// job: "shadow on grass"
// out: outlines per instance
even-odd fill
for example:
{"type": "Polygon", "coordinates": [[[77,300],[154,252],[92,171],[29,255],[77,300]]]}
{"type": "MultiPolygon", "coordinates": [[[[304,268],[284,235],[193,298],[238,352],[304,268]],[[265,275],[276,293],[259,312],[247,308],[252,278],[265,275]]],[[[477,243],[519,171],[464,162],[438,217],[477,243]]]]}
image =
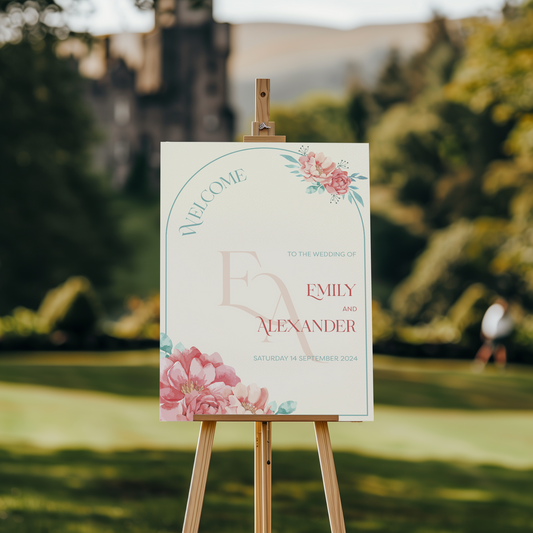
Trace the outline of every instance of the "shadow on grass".
{"type": "MultiPolygon", "coordinates": [[[[99,532],[174,533],[181,529],[194,455],[186,452],[146,451],[114,453],[99,453],[87,451],[65,451],[48,454],[33,452],[0,451],[0,530],[5,533],[99,532]]],[[[495,467],[429,462],[416,463],[364,457],[347,453],[337,453],[336,462],[348,533],[365,530],[392,533],[438,533],[449,532],[476,533],[525,533],[533,529],[533,471],[521,471],[495,467]]],[[[294,533],[329,532],[329,527],[317,456],[315,452],[279,451],[273,457],[273,532],[294,533]]],[[[253,452],[230,451],[213,453],[200,531],[207,532],[253,532],[253,452]]]]}

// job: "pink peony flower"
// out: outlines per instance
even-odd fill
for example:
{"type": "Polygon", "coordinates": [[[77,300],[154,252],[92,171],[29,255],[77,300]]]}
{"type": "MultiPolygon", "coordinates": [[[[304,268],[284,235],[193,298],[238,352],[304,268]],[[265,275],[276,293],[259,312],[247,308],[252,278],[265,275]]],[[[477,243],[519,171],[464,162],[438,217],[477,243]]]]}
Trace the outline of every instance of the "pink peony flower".
{"type": "Polygon", "coordinates": [[[207,414],[212,415],[225,414],[228,402],[224,395],[225,389],[227,389],[227,395],[232,390],[224,384],[218,384],[200,392],[194,391],[187,395],[181,400],[173,405],[170,409],[166,408],[161,405],[160,416],[160,420],[165,421],[192,421],[195,414],[207,414]]]}
{"type": "Polygon", "coordinates": [[[224,364],[219,354],[215,353],[211,355],[202,354],[196,347],[181,352],[175,349],[169,357],[161,360],[160,379],[160,396],[162,412],[162,419],[167,420],[169,416],[171,420],[182,419],[192,420],[192,414],[203,414],[210,413],[214,410],[217,414],[225,411],[227,403],[224,391],[238,384],[241,380],[236,375],[233,368],[224,364]],[[163,411],[172,411],[164,414],[163,411]]]}
{"type": "Polygon", "coordinates": [[[329,157],[325,157],[323,153],[316,154],[310,151],[308,155],[300,157],[299,160],[301,165],[301,172],[303,175],[305,180],[311,182],[317,182],[324,185],[330,182],[332,172],[333,172],[336,166],[329,157]]]}
{"type": "Polygon", "coordinates": [[[265,388],[259,388],[256,384],[252,384],[247,387],[243,383],[239,383],[230,390],[226,390],[225,394],[227,397],[229,404],[227,408],[227,413],[238,414],[274,414],[270,407],[265,407],[268,400],[268,390],[265,388]]]}
{"type": "Polygon", "coordinates": [[[343,195],[348,192],[351,181],[346,171],[336,168],[331,175],[331,179],[330,183],[324,185],[326,191],[332,194],[343,195]]]}

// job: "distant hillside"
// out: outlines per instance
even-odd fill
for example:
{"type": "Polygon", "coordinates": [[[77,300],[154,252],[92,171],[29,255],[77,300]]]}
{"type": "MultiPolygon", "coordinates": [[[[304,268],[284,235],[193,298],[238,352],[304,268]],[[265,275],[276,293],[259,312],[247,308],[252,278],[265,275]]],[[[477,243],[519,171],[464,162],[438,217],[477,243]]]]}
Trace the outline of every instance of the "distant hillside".
{"type": "Polygon", "coordinates": [[[254,81],[256,77],[266,77],[272,79],[272,103],[295,101],[308,92],[325,92],[339,96],[343,95],[349,85],[357,82],[365,84],[373,82],[391,48],[395,47],[404,55],[409,55],[422,47],[425,41],[424,23],[368,26],[346,31],[310,26],[270,23],[255,23],[231,26],[231,54],[228,62],[231,104],[237,116],[236,132],[247,131],[254,111],[254,81]]]}

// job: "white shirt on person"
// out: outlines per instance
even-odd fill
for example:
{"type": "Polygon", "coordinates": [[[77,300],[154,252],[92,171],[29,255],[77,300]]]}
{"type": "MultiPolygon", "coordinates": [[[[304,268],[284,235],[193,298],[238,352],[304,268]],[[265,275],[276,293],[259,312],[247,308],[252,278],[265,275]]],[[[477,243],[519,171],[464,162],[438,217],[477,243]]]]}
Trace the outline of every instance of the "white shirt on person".
{"type": "Polygon", "coordinates": [[[481,330],[483,334],[487,339],[492,340],[498,338],[504,337],[510,334],[513,328],[513,323],[510,317],[505,313],[505,309],[501,304],[495,303],[488,308],[483,318],[481,326],[481,330]]]}

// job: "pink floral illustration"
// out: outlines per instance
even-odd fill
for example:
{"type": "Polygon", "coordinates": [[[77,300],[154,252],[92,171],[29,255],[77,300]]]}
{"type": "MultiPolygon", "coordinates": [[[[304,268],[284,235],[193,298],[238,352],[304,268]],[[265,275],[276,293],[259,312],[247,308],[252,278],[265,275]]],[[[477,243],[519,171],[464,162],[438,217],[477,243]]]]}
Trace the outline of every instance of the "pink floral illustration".
{"type": "Polygon", "coordinates": [[[324,185],[326,191],[332,194],[341,195],[341,196],[345,194],[349,191],[349,187],[351,183],[351,179],[348,175],[347,171],[342,170],[335,168],[331,175],[330,182],[324,185]]]}
{"type": "MultiPolygon", "coordinates": [[[[164,356],[161,360],[160,373],[160,419],[164,421],[192,421],[196,415],[253,414],[275,414],[268,404],[268,390],[255,384],[244,386],[232,367],[224,364],[220,355],[216,353],[210,355],[204,354],[194,347],[187,349],[179,344],[180,349],[172,349],[172,342],[167,335],[162,333],[161,351],[164,356]]],[[[296,401],[287,401],[280,406],[276,414],[291,414],[296,408],[296,401]]]]}
{"type": "Polygon", "coordinates": [[[225,385],[217,384],[216,386],[212,386],[201,391],[194,391],[184,396],[184,398],[174,404],[167,403],[165,407],[161,404],[161,420],[166,421],[192,421],[195,414],[204,414],[211,415],[226,414],[227,401],[223,395],[223,389],[232,390],[225,385]]]}
{"type": "Polygon", "coordinates": [[[301,166],[300,170],[305,180],[309,182],[317,182],[323,184],[321,185],[329,184],[331,180],[331,175],[335,169],[336,165],[330,158],[325,156],[322,152],[317,154],[310,152],[308,154],[299,158],[301,166]]]}
{"type": "Polygon", "coordinates": [[[193,347],[182,351],[176,349],[167,357],[161,360],[160,388],[161,408],[161,418],[165,420],[187,419],[192,421],[192,414],[224,414],[227,403],[224,394],[224,389],[228,389],[240,382],[233,368],[223,364],[222,358],[216,353],[210,355],[202,354],[197,348],[193,347]]]}
{"type": "Polygon", "coordinates": [[[299,151],[301,155],[298,160],[293,156],[287,153],[280,154],[285,160],[285,166],[290,169],[297,169],[290,172],[309,184],[304,191],[308,194],[322,194],[326,191],[331,195],[330,202],[337,204],[340,199],[346,199],[353,204],[359,204],[364,207],[363,197],[357,192],[359,188],[356,184],[356,180],[367,180],[368,178],[356,172],[348,176],[348,161],[342,160],[337,164],[333,162],[331,158],[326,156],[321,152],[317,154],[308,151],[309,147],[301,146],[299,151]]]}
{"type": "Polygon", "coordinates": [[[227,409],[228,413],[239,414],[274,414],[268,405],[266,406],[268,399],[268,390],[265,388],[261,388],[254,384],[247,386],[239,382],[230,392],[226,392],[228,398],[229,404],[227,409]]]}

